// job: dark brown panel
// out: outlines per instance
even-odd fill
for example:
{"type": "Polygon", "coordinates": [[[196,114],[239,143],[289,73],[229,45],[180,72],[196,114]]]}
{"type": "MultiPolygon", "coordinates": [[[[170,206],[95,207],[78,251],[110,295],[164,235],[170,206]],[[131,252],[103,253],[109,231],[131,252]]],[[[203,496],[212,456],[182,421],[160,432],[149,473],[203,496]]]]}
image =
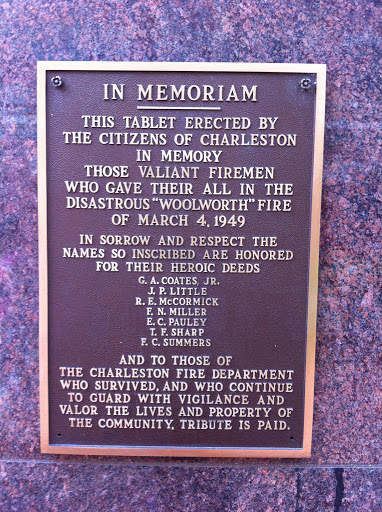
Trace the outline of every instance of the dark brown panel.
{"type": "Polygon", "coordinates": [[[316,73],[129,71],[54,71],[46,71],[47,270],[48,274],[48,355],[49,441],[51,452],[57,447],[125,447],[302,450],[304,433],[304,394],[306,378],[306,361],[316,98],[316,73]],[[104,84],[124,84],[124,99],[104,100],[104,84]],[[152,83],[152,97],[137,101],[139,83],[145,90],[152,83]],[[171,83],[181,93],[184,84],[185,99],[171,98],[171,83]],[[176,136],[193,135],[189,144],[178,145],[176,136]],[[64,83],[56,88],[50,80],[59,75],[64,83]],[[301,77],[312,81],[309,90],[301,87],[301,77]],[[242,94],[256,84],[256,97],[242,94]],[[83,144],[83,132],[90,132],[91,144],[83,144]],[[141,155],[150,150],[150,161],[137,161],[141,155]],[[114,173],[129,173],[126,177],[108,175],[114,165],[114,173]],[[95,166],[106,166],[99,177],[95,166]],[[124,116],[130,116],[130,127],[126,127],[124,116]],[[195,130],[195,118],[200,118],[200,128],[195,130]],[[222,117],[215,128],[207,125],[222,117]],[[268,120],[277,118],[273,130],[268,120]],[[259,120],[267,117],[267,129],[259,120]],[[137,106],[163,108],[143,110],[137,106]]]}

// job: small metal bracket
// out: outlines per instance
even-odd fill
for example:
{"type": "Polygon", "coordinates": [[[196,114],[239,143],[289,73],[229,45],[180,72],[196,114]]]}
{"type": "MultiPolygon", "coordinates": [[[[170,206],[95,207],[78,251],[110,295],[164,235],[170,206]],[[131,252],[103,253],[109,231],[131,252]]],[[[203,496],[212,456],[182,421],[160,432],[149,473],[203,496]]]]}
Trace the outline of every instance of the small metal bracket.
{"type": "Polygon", "coordinates": [[[60,76],[55,76],[51,78],[51,82],[54,87],[59,87],[61,86],[63,82],[60,76]]]}
{"type": "Polygon", "coordinates": [[[302,78],[300,82],[300,86],[303,90],[307,90],[311,88],[313,84],[312,80],[309,78],[302,78]]]}

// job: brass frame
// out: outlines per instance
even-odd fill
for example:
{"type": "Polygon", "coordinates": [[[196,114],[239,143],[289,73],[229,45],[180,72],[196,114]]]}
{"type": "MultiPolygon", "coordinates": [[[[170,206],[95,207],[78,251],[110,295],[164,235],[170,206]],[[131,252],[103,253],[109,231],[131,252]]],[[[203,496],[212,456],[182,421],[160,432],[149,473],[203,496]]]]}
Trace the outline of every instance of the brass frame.
{"type": "Polygon", "coordinates": [[[326,66],[322,64],[224,63],[122,62],[105,62],[46,61],[38,62],[37,79],[38,161],[39,246],[40,314],[40,411],[41,433],[41,452],[53,454],[153,456],[212,457],[272,457],[303,458],[310,457],[311,449],[313,414],[314,379],[318,276],[321,193],[323,156],[325,101],[326,66]],[[226,72],[313,73],[317,74],[313,171],[313,189],[312,193],[308,307],[306,358],[303,443],[302,449],[240,448],[146,447],[49,445],[48,354],[48,282],[47,249],[47,205],[46,164],[46,71],[149,71],[226,72]]]}

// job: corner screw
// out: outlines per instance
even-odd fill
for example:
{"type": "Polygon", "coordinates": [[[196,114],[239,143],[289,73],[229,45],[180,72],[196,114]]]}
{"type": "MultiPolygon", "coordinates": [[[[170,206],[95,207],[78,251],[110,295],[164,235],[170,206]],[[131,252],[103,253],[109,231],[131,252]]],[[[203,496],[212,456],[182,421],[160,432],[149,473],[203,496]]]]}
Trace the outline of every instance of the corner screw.
{"type": "Polygon", "coordinates": [[[63,83],[61,78],[60,76],[56,76],[51,78],[51,82],[54,87],[60,87],[62,84],[63,83]]]}
{"type": "Polygon", "coordinates": [[[307,78],[303,78],[300,82],[300,87],[305,90],[307,90],[312,86],[312,82],[311,79],[307,78]]]}

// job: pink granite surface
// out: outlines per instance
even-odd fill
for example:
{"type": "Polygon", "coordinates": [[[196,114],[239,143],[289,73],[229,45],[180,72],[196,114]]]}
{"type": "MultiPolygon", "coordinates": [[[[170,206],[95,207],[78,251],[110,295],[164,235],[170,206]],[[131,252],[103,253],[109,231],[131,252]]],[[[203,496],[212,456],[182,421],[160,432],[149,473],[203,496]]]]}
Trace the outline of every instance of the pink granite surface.
{"type": "Polygon", "coordinates": [[[171,510],[381,511],[381,406],[382,390],[381,367],[381,230],[382,196],[381,170],[382,154],[382,101],[381,78],[382,4],[380,0],[335,0],[329,3],[318,0],[211,0],[63,1],[14,0],[0,4],[1,35],[0,74],[2,95],[1,138],[0,298],[1,340],[0,430],[3,485],[1,489],[0,510],[101,510],[161,511],[171,499],[171,510]],[[38,324],[36,138],[36,60],[228,61],[233,62],[316,62],[328,65],[328,82],[320,266],[315,409],[312,459],[303,461],[251,460],[123,459],[42,456],[39,452],[38,394],[38,324]],[[341,466],[358,465],[358,469],[341,470],[341,466]],[[337,473],[323,465],[337,466],[337,473]]]}
{"type": "Polygon", "coordinates": [[[155,467],[97,464],[30,463],[26,465],[22,463],[9,462],[0,464],[0,511],[66,512],[71,511],[97,512],[104,510],[115,512],[259,512],[378,512],[382,510],[381,475],[379,471],[370,469],[344,469],[324,468],[320,469],[242,468],[219,468],[155,467]]]}

